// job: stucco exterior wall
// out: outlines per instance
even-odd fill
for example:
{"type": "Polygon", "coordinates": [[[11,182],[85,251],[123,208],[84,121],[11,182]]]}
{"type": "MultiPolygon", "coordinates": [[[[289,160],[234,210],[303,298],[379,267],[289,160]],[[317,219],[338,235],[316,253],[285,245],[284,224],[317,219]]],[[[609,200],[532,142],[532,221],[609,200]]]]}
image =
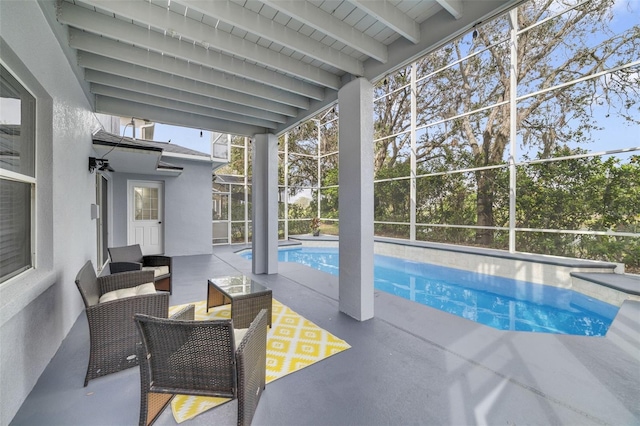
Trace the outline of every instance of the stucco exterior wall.
{"type": "Polygon", "coordinates": [[[96,261],[96,225],[90,214],[90,205],[95,202],[95,176],[87,171],[87,158],[92,154],[91,133],[100,126],[100,121],[110,121],[92,113],[89,102],[76,77],[42,10],[43,6],[34,1],[0,1],[0,50],[2,63],[36,96],[37,120],[36,127],[37,146],[36,150],[37,172],[35,241],[36,268],[0,284],[0,425],[8,424],[34,385],[82,310],[82,302],[74,283],[75,275],[86,260],[96,261]]]}
{"type": "Polygon", "coordinates": [[[212,254],[212,248],[212,166],[211,162],[195,162],[171,158],[169,161],[173,164],[184,167],[184,172],[180,176],[165,180],[165,218],[166,222],[165,231],[165,253],[172,256],[183,255],[212,254]]]}
{"type": "MultiPolygon", "coordinates": [[[[92,133],[100,128],[117,133],[117,119],[92,113],[92,99],[67,58],[63,32],[55,20],[55,1],[0,1],[0,57],[2,62],[36,98],[37,117],[36,130],[37,146],[36,150],[37,172],[35,240],[36,267],[0,285],[0,425],[8,425],[83,310],[83,304],[74,282],[78,270],[89,259],[97,267],[96,221],[91,218],[91,204],[95,203],[96,175],[88,172],[88,157],[97,155],[92,148],[92,133]],[[55,35],[63,37],[62,47],[55,35]]],[[[212,253],[211,238],[211,224],[211,162],[171,159],[172,163],[184,167],[184,172],[178,177],[157,177],[113,174],[110,178],[112,206],[110,245],[126,245],[126,179],[165,180],[165,254],[171,255],[208,254],[212,253]]]]}
{"type": "Polygon", "coordinates": [[[164,218],[163,222],[164,240],[164,254],[170,256],[212,254],[212,202],[211,187],[212,165],[211,161],[195,161],[176,158],[166,158],[170,163],[185,168],[179,176],[158,176],[142,174],[115,173],[112,177],[113,193],[113,220],[112,224],[113,246],[120,246],[127,245],[127,184],[130,180],[151,181],[160,181],[164,183],[164,218]]]}

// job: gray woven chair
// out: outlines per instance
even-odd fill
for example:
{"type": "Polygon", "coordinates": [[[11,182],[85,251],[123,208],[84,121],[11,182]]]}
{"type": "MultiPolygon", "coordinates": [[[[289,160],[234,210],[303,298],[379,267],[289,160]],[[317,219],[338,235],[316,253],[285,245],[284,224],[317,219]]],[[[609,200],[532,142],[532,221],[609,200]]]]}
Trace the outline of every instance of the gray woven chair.
{"type": "Polygon", "coordinates": [[[193,321],[193,308],[182,314],[182,320],[154,318],[146,315],[136,315],[135,319],[142,337],[142,343],[139,347],[141,390],[141,400],[139,425],[147,426],[153,423],[169,403],[175,394],[224,397],[238,400],[238,425],[250,425],[265,385],[266,359],[267,310],[260,311],[236,348],[232,320],[193,321]]]}
{"type": "Polygon", "coordinates": [[[109,268],[112,274],[128,271],[137,270],[144,270],[148,269],[152,270],[159,267],[165,267],[169,272],[154,276],[154,282],[157,290],[163,291],[167,291],[172,295],[172,280],[171,276],[172,266],[172,258],[168,256],[156,255],[151,255],[143,256],[140,245],[137,244],[133,245],[108,248],[110,260],[109,268]]]}
{"type": "Polygon", "coordinates": [[[91,261],[87,261],[78,273],[75,282],[81,294],[84,304],[90,332],[90,355],[84,384],[85,388],[90,380],[128,368],[138,365],[136,345],[140,340],[133,317],[136,312],[166,318],[168,314],[169,297],[167,293],[155,293],[122,298],[100,303],[99,298],[106,293],[116,290],[136,287],[141,284],[153,282],[153,271],[140,271],[97,277],[91,261]]]}

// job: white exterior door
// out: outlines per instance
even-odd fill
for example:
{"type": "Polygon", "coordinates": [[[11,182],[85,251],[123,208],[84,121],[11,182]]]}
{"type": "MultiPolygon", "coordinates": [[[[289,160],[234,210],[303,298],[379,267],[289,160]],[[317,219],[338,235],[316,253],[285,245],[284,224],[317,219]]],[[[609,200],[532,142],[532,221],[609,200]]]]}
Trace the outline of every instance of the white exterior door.
{"type": "Polygon", "coordinates": [[[128,181],[128,245],[140,244],[143,255],[163,254],[164,250],[163,239],[163,183],[154,181],[128,181]]]}

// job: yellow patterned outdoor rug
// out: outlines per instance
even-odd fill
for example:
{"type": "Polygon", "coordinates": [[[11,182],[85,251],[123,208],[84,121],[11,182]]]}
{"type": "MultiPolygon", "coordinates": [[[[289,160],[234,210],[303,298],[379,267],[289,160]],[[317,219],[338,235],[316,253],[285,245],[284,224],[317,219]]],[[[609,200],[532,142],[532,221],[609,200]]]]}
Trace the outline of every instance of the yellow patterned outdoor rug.
{"type": "MultiPolygon", "coordinates": [[[[268,329],[267,340],[266,373],[266,384],[270,382],[345,350],[351,348],[349,344],[314,324],[274,299],[272,303],[272,327],[268,329]]],[[[176,395],[171,402],[172,411],[176,422],[180,423],[190,419],[203,412],[228,401],[228,398],[204,397],[181,395],[176,395]]],[[[218,319],[230,319],[230,305],[223,306],[211,309],[207,314],[206,310],[205,301],[195,302],[195,320],[218,319]]],[[[186,305],[170,306],[169,314],[176,312],[186,305]]]]}

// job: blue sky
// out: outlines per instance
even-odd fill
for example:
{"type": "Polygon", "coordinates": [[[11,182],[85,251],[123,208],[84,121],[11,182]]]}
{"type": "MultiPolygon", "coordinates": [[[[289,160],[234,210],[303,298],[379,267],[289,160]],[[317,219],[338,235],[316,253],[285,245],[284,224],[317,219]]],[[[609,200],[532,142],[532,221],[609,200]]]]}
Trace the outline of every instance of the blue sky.
{"type": "Polygon", "coordinates": [[[204,130],[202,132],[202,136],[200,136],[202,130],[167,125],[156,123],[154,130],[154,140],[162,142],[167,142],[170,140],[171,142],[184,147],[209,154],[211,153],[211,132],[204,130]]]}

